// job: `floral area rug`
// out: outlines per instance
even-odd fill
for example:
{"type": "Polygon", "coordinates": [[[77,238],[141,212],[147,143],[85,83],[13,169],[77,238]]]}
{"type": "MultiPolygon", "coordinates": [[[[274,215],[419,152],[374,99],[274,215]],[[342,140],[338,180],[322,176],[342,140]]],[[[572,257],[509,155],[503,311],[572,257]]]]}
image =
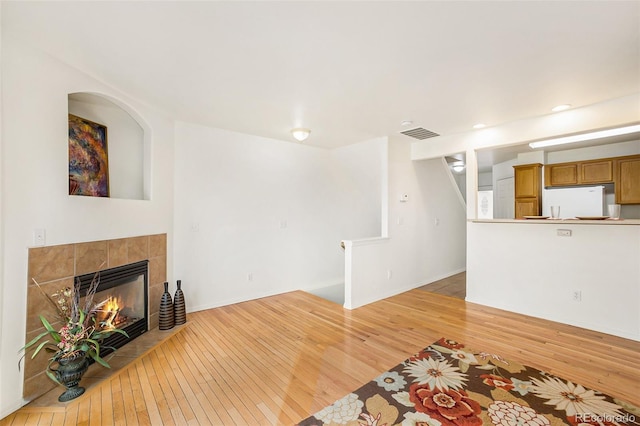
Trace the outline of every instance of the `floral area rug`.
{"type": "Polygon", "coordinates": [[[501,425],[640,425],[640,408],[561,378],[506,359],[496,354],[473,350],[458,342],[442,338],[389,371],[382,374],[367,384],[299,423],[300,426],[323,425],[380,426],[501,425]]]}

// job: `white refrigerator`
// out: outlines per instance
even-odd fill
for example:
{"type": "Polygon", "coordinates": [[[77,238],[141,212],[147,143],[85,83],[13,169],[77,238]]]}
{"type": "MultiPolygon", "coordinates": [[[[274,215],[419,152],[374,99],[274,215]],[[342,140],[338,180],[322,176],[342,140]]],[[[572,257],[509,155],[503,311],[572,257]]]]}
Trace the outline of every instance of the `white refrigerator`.
{"type": "Polygon", "coordinates": [[[542,215],[551,216],[550,206],[560,206],[560,218],[589,217],[603,216],[605,209],[605,197],[604,186],[588,186],[590,187],[560,188],[544,189],[542,197],[542,215]]]}

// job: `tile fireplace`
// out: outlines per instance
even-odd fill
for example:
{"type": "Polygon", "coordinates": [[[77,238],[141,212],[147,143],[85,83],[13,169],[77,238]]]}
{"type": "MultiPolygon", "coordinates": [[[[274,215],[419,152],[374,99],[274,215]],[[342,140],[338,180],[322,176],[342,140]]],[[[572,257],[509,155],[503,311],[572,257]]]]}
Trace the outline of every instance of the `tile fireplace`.
{"type": "MultiPolygon", "coordinates": [[[[155,234],[124,238],[29,248],[28,270],[26,279],[27,293],[27,310],[25,343],[44,331],[38,315],[48,318],[56,318],[56,310],[47,302],[45,294],[50,295],[64,288],[73,286],[77,277],[90,283],[96,271],[100,271],[101,284],[112,282],[95,296],[94,301],[101,301],[113,292],[118,306],[111,309],[110,314],[118,327],[124,327],[130,336],[139,335],[158,327],[158,316],[159,304],[167,276],[167,234],[155,234]],[[124,279],[123,273],[134,264],[146,270],[146,276],[141,272],[136,275],[134,266],[133,273],[136,277],[124,279]],[[34,284],[33,279],[39,283],[42,291],[34,284]],[[134,302],[127,300],[132,296],[136,298],[134,302]]],[[[28,356],[24,358],[24,375],[23,398],[27,401],[31,401],[56,386],[44,373],[48,362],[48,354],[42,353],[32,359],[28,356]]],[[[122,342],[112,341],[105,344],[116,347],[121,346],[122,342]]],[[[112,335],[115,340],[120,337],[129,340],[117,332],[112,335]]],[[[51,325],[57,329],[63,324],[56,322],[51,325]]],[[[80,295],[86,294],[86,290],[81,290],[80,295]]],[[[101,355],[109,356],[101,351],[101,355]]]]}

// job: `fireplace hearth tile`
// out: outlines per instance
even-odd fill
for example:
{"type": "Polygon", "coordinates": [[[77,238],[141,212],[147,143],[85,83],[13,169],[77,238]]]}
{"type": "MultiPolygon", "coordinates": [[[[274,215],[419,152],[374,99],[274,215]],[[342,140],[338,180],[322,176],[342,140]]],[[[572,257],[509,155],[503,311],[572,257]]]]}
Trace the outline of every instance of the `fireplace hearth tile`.
{"type": "Polygon", "coordinates": [[[35,284],[28,287],[28,293],[27,297],[30,302],[27,307],[27,315],[26,328],[27,332],[31,332],[35,330],[41,331],[45,330],[39,317],[41,314],[51,322],[55,321],[58,317],[58,312],[46,298],[46,295],[50,295],[66,287],[72,288],[73,284],[73,276],[65,279],[42,283],[39,283],[42,291],[35,284]]]}
{"type": "MultiPolygon", "coordinates": [[[[31,358],[34,350],[30,350],[25,357],[21,363],[21,367],[24,371],[25,377],[29,377],[37,375],[45,371],[49,363],[49,359],[50,355],[43,350],[41,354],[32,359],[31,358]]],[[[28,334],[26,338],[31,339],[37,336],[41,332],[45,330],[43,328],[28,334]]],[[[62,324],[58,323],[53,327],[57,327],[62,324]]]]}
{"type": "Polygon", "coordinates": [[[29,249],[29,265],[27,281],[29,285],[34,285],[31,279],[33,278],[40,283],[74,276],[74,263],[75,249],[73,244],[33,248],[29,249]]]}
{"type": "Polygon", "coordinates": [[[149,236],[144,236],[142,237],[133,237],[127,239],[128,257],[128,263],[133,263],[139,261],[144,260],[149,258],[149,236]]]}
{"type": "Polygon", "coordinates": [[[150,313],[148,317],[149,321],[149,326],[152,330],[159,327],[159,318],[158,307],[155,308],[156,312],[150,313]]]}
{"type": "Polygon", "coordinates": [[[113,240],[108,240],[108,267],[110,268],[124,265],[128,263],[127,240],[125,239],[117,239],[113,240]]]}
{"type": "Polygon", "coordinates": [[[162,285],[166,280],[166,257],[155,257],[149,259],[149,282],[150,286],[158,285],[162,285]]]}
{"type": "Polygon", "coordinates": [[[49,379],[42,369],[42,372],[25,380],[23,394],[26,399],[31,399],[43,394],[43,390],[45,391],[53,389],[57,387],[54,382],[49,379]]]}
{"type": "Polygon", "coordinates": [[[107,241],[97,241],[99,242],[80,243],[76,245],[76,264],[75,275],[80,275],[107,268],[107,241]]]}
{"type": "Polygon", "coordinates": [[[158,234],[149,236],[149,257],[151,258],[163,256],[166,256],[166,246],[167,248],[166,239],[166,234],[158,234]]]}
{"type": "Polygon", "coordinates": [[[155,284],[149,286],[149,291],[148,295],[149,299],[149,313],[158,313],[161,299],[164,289],[163,283],[161,284],[155,284]]]}

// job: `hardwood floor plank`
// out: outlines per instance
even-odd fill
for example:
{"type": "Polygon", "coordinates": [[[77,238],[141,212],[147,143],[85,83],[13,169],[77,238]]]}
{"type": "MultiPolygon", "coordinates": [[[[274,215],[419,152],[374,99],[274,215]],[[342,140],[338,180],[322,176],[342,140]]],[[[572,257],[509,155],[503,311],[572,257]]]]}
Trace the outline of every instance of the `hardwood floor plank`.
{"type": "Polygon", "coordinates": [[[120,390],[122,394],[122,399],[124,403],[125,423],[129,425],[135,425],[137,422],[137,417],[135,407],[135,403],[133,399],[133,395],[132,388],[130,381],[129,371],[132,367],[130,366],[125,369],[118,375],[120,379],[120,390]]]}
{"type": "Polygon", "coordinates": [[[109,380],[111,391],[111,395],[113,422],[114,425],[125,425],[126,423],[125,407],[124,406],[123,395],[121,389],[120,375],[119,374],[109,380]]]}
{"type": "Polygon", "coordinates": [[[28,415],[28,416],[25,424],[28,426],[34,425],[38,425],[41,417],[41,414],[39,413],[32,413],[28,415]]]}
{"type": "Polygon", "coordinates": [[[101,388],[90,394],[90,409],[88,423],[91,426],[101,426],[101,412],[103,407],[102,402],[101,388]]]}
{"type": "Polygon", "coordinates": [[[89,418],[91,406],[91,398],[82,398],[75,404],[77,408],[77,416],[76,425],[89,425],[89,418]]]}
{"type": "MultiPolygon", "coordinates": [[[[154,415],[150,417],[153,424],[170,424],[177,421],[172,412],[178,405],[175,392],[169,384],[166,377],[171,375],[171,367],[158,358],[158,351],[154,351],[147,355],[141,365],[145,368],[151,390],[151,395],[145,395],[147,407],[153,405],[154,415]]],[[[187,412],[186,417],[191,418],[191,413],[187,412]]]]}
{"type": "Polygon", "coordinates": [[[100,405],[100,425],[113,424],[114,422],[114,416],[112,395],[111,388],[111,382],[108,380],[100,385],[100,392],[101,396],[100,405]],[[109,406],[112,409],[104,409],[109,406]]]}
{"type": "Polygon", "coordinates": [[[53,414],[55,413],[47,412],[45,413],[41,413],[36,424],[41,425],[51,425],[53,420],[53,414]]]}
{"type": "Polygon", "coordinates": [[[64,425],[65,415],[65,413],[55,412],[57,413],[53,413],[53,418],[51,424],[53,426],[60,426],[64,425]]]}
{"type": "Polygon", "coordinates": [[[328,405],[442,337],[458,340],[472,348],[498,354],[640,405],[640,342],[465,302],[458,298],[435,293],[431,290],[457,292],[460,276],[449,283],[445,281],[429,289],[417,289],[350,311],[330,302],[303,292],[295,292],[188,314],[189,326],[108,379],[86,398],[67,404],[64,413],[17,412],[2,420],[0,424],[75,424],[132,425],[145,424],[290,425],[328,405]]]}

